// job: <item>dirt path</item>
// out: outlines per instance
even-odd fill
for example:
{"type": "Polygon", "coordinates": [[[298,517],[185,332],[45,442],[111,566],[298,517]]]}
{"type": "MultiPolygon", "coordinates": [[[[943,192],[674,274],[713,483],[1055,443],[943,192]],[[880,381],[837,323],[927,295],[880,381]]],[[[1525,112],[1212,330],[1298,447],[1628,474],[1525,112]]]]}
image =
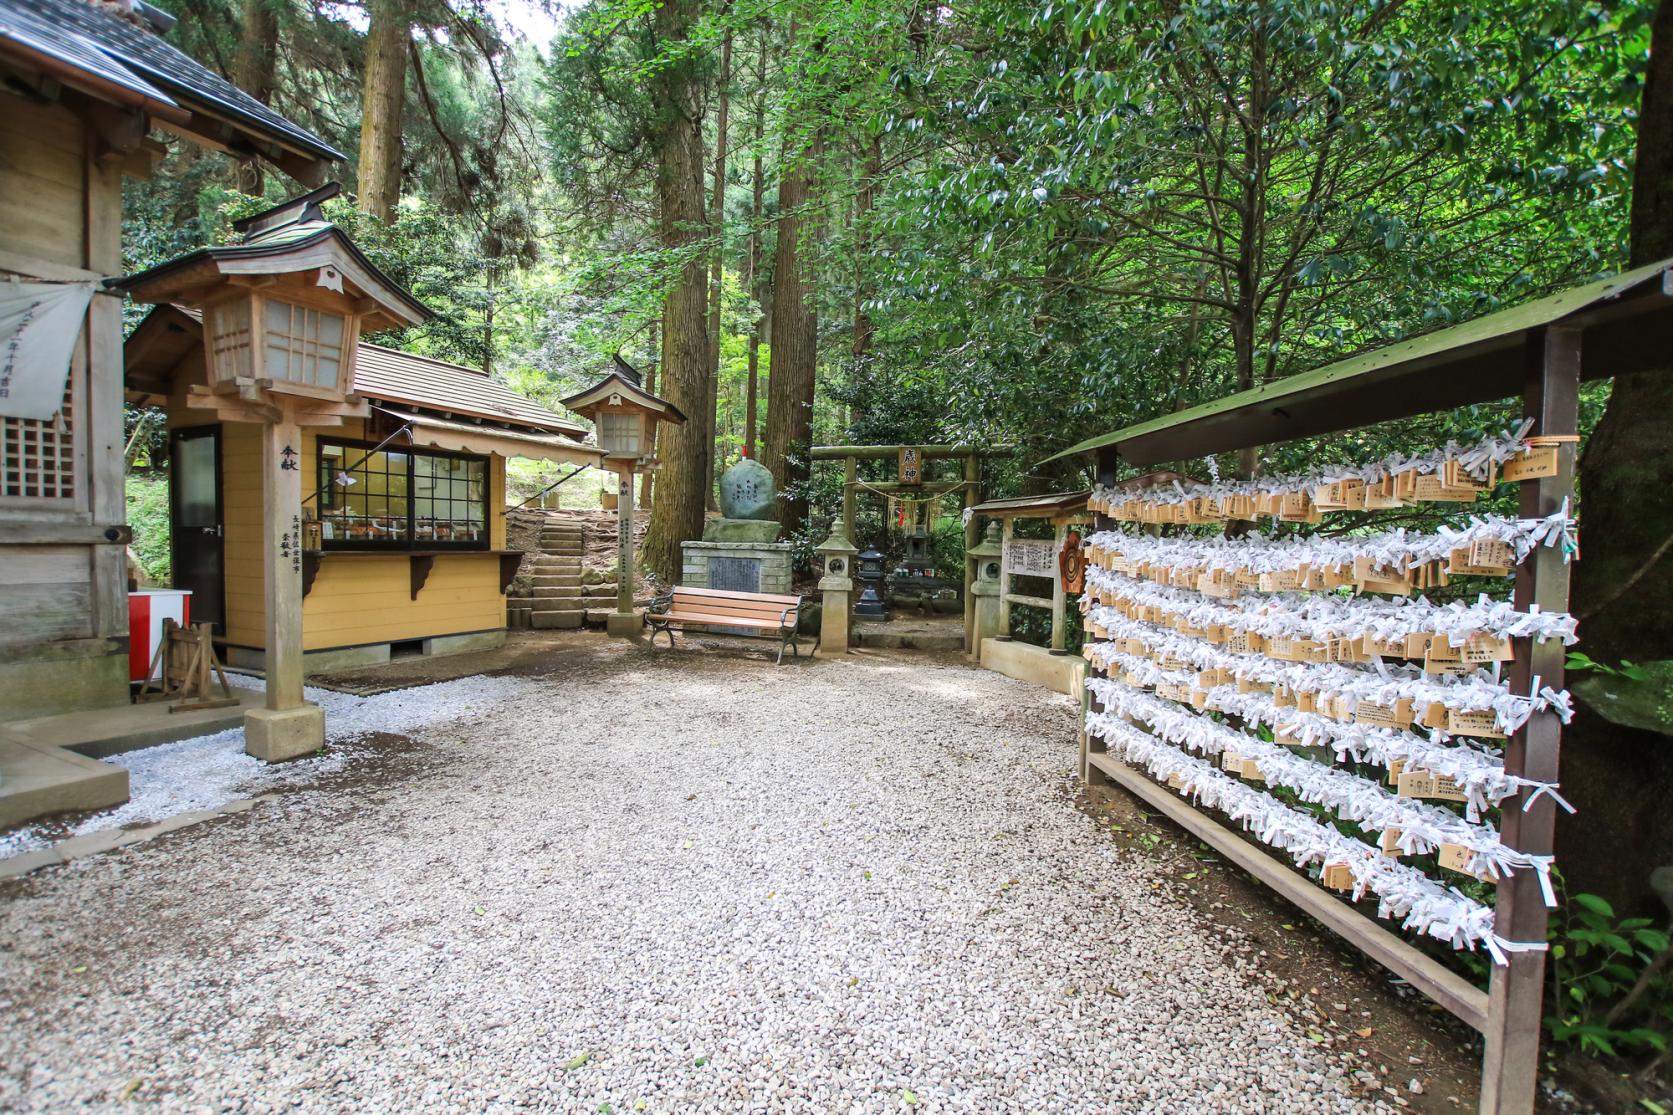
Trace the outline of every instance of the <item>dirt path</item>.
{"type": "Polygon", "coordinates": [[[237,815],[0,885],[0,1108],[49,1111],[90,1103],[142,1108],[482,1111],[1355,1111],[1397,1104],[1454,1111],[1443,1036],[1382,1034],[1391,997],[1358,973],[1346,985],[1278,964],[1258,902],[1245,929],[1212,904],[1241,899],[1211,863],[1182,888],[1179,845],[1135,813],[1109,825],[1104,808],[1076,809],[1070,770],[1075,711],[1068,700],[948,661],[881,656],[773,667],[733,648],[648,652],[584,635],[520,643],[476,664],[492,673],[364,698],[357,719],[400,718],[400,702],[458,700],[468,719],[428,721],[328,778],[237,815]],[[1376,1068],[1428,1040],[1425,1064],[1376,1068]],[[1422,1072],[1432,1087],[1396,1100],[1407,1079],[1422,1072]]]}

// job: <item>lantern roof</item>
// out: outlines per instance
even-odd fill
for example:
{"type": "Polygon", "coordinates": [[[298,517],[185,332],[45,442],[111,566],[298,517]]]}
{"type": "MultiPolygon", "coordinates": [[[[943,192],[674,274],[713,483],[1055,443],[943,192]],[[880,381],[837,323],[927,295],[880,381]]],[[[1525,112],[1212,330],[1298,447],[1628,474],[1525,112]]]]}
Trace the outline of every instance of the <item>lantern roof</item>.
{"type": "Polygon", "coordinates": [[[589,418],[593,412],[612,402],[636,406],[653,413],[659,420],[684,424],[688,417],[672,403],[644,390],[640,373],[617,354],[613,358],[612,371],[590,387],[560,400],[562,405],[589,418]]]}
{"type": "Polygon", "coordinates": [[[363,310],[366,331],[424,323],[435,316],[431,310],[369,260],[343,231],[325,219],[320,206],[342,191],[335,182],[235,223],[234,228],[244,234],[241,243],[202,248],[121,280],[117,285],[141,303],[193,302],[193,292],[239,277],[258,278],[330,268],[372,304],[363,310]]]}

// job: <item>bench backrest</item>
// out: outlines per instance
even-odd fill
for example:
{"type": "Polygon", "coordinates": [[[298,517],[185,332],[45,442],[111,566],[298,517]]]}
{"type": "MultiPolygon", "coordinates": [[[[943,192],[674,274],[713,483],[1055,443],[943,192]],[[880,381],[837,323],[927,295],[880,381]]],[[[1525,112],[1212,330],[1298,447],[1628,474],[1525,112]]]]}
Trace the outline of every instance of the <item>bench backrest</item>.
{"type": "Polygon", "coordinates": [[[801,600],[799,595],[752,593],[679,586],[673,589],[673,611],[677,613],[696,613],[745,619],[778,621],[786,609],[798,606],[801,600]]]}

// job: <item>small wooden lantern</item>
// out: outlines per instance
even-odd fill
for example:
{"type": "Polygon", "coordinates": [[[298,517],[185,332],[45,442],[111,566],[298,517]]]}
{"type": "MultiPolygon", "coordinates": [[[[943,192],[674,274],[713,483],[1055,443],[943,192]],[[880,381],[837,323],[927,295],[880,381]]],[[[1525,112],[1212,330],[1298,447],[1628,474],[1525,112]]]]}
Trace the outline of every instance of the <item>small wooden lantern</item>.
{"type": "Polygon", "coordinates": [[[598,446],[606,455],[606,466],[618,471],[642,469],[653,465],[656,423],[665,421],[683,424],[688,419],[677,407],[645,390],[639,372],[618,355],[614,356],[612,372],[593,386],[560,401],[563,405],[594,422],[598,446]]]}
{"type": "Polygon", "coordinates": [[[613,370],[595,385],[562,400],[563,405],[594,422],[598,446],[606,456],[604,466],[618,474],[618,598],[616,611],[607,617],[607,631],[612,635],[633,637],[642,624],[633,610],[633,475],[636,470],[655,468],[654,449],[656,427],[659,422],[685,423],[688,419],[677,407],[645,390],[639,372],[617,355],[613,359],[613,370]]]}
{"type": "Polygon", "coordinates": [[[334,183],[233,225],[245,237],[240,244],[198,250],[125,280],[123,285],[138,302],[170,302],[201,309],[208,383],[193,394],[271,403],[275,395],[338,404],[352,400],[356,347],[361,333],[422,322],[432,316],[428,309],[377,269],[340,230],[325,220],[320,205],[341,191],[334,183]]]}

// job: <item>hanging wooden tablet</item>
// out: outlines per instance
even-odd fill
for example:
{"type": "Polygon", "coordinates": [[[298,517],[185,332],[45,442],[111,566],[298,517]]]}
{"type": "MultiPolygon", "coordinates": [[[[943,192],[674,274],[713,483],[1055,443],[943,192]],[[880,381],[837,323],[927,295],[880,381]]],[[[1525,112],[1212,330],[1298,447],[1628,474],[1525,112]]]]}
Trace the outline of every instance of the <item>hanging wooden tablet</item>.
{"type": "Polygon", "coordinates": [[[1499,727],[1495,713],[1491,710],[1469,710],[1449,709],[1446,728],[1451,734],[1483,738],[1504,738],[1505,734],[1499,727]]]}
{"type": "Polygon", "coordinates": [[[1265,782],[1265,777],[1260,768],[1257,761],[1253,759],[1245,759],[1242,764],[1241,777],[1247,780],[1265,782]]]}
{"type": "Polygon", "coordinates": [[[1387,781],[1390,786],[1397,787],[1399,778],[1408,764],[1406,759],[1400,758],[1389,763],[1387,781]]]}
{"type": "Polygon", "coordinates": [[[1233,750],[1227,749],[1221,752],[1221,769],[1229,772],[1240,773],[1242,769],[1243,759],[1241,755],[1233,750]]]}
{"type": "Polygon", "coordinates": [[[1455,780],[1448,776],[1420,770],[1406,770],[1399,775],[1396,782],[1396,791],[1399,796],[1427,799],[1447,800],[1461,802],[1468,800],[1466,794],[1461,791],[1455,780]]]}
{"type": "Polygon", "coordinates": [[[1383,855],[1398,859],[1403,853],[1398,843],[1402,830],[1395,828],[1382,829],[1379,840],[1379,849],[1383,855]]]}
{"type": "Polygon", "coordinates": [[[1477,634],[1468,639],[1459,654],[1463,662],[1474,664],[1511,661],[1514,657],[1514,650],[1511,640],[1507,637],[1496,637],[1484,634],[1477,634]]]}
{"type": "Polygon", "coordinates": [[[1442,843],[1437,847],[1437,865],[1444,869],[1472,876],[1487,882],[1498,883],[1498,874],[1490,868],[1478,874],[1473,865],[1475,853],[1465,846],[1453,843],[1442,843]]]}
{"type": "Polygon", "coordinates": [[[1543,478],[1557,475],[1559,465],[1557,444],[1535,446],[1531,444],[1534,439],[1530,439],[1530,447],[1506,463],[1501,471],[1500,479],[1509,482],[1543,478]]]}
{"type": "Polygon", "coordinates": [[[1341,892],[1352,892],[1356,885],[1356,880],[1350,867],[1342,863],[1330,863],[1323,866],[1320,878],[1321,885],[1330,890],[1341,892]]]}

